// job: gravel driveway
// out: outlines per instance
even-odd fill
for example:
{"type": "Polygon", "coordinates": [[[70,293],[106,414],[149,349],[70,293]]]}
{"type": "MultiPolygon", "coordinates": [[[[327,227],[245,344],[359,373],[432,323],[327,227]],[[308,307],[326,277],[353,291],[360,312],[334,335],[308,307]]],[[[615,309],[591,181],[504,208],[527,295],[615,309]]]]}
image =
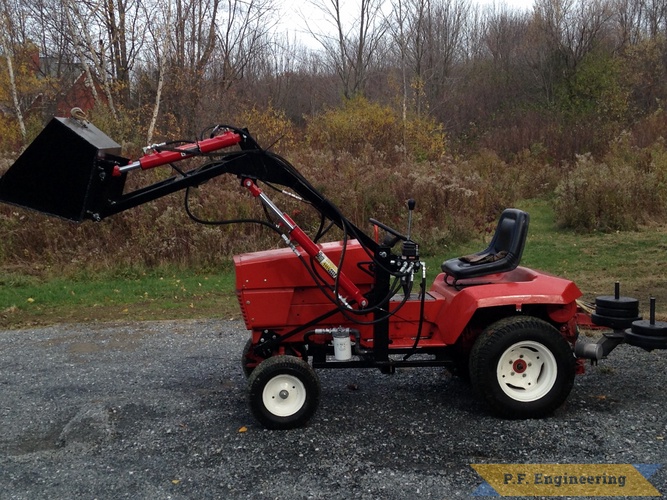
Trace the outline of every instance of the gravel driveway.
{"type": "Polygon", "coordinates": [[[649,480],[663,494],[667,493],[667,414],[664,401],[667,384],[667,351],[646,352],[623,344],[597,367],[588,367],[586,375],[578,376],[570,399],[554,416],[543,420],[509,421],[489,417],[466,383],[439,369],[404,369],[389,377],[376,370],[321,370],[322,404],[308,427],[290,431],[266,431],[253,421],[246,404],[246,383],[240,368],[240,354],[247,335],[241,322],[209,320],[52,326],[33,330],[0,331],[0,498],[40,499],[117,498],[396,499],[469,497],[485,481],[471,468],[470,463],[561,463],[664,464],[649,480]]]}

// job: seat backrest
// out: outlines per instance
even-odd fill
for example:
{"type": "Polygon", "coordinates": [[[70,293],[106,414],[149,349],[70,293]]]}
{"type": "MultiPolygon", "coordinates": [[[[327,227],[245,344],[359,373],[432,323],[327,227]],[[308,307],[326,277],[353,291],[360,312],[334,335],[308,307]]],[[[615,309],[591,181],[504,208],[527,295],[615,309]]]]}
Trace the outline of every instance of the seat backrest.
{"type": "Polygon", "coordinates": [[[469,256],[447,260],[441,266],[446,275],[453,277],[455,284],[458,280],[511,271],[516,268],[520,263],[528,231],[529,219],[528,213],[517,209],[510,208],[504,210],[499,219],[495,232],[489,245],[485,250],[469,256]]]}
{"type": "Polygon", "coordinates": [[[512,260],[520,261],[527,236],[528,224],[528,214],[518,209],[510,208],[504,210],[500,217],[495,233],[487,250],[494,253],[506,252],[510,255],[512,260]]]}

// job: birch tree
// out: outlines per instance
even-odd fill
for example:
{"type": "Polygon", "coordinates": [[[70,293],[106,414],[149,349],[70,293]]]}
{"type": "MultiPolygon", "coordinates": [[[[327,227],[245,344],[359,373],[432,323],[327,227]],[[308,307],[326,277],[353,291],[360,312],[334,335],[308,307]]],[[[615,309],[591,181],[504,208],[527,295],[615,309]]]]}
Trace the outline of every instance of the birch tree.
{"type": "MultiPolygon", "coordinates": [[[[152,39],[152,50],[157,66],[157,83],[153,108],[147,131],[146,143],[151,145],[160,111],[167,67],[167,63],[171,55],[170,32],[172,17],[172,0],[166,0],[161,3],[162,9],[162,17],[155,15],[151,16],[151,22],[147,24],[149,33],[152,39]]],[[[149,16],[148,11],[145,16],[149,16]]]]}
{"type": "Polygon", "coordinates": [[[13,61],[14,57],[14,53],[15,33],[14,25],[15,18],[12,17],[12,12],[17,12],[13,9],[17,6],[11,6],[8,0],[2,0],[0,3],[0,46],[5,58],[7,67],[9,86],[14,112],[18,123],[23,145],[27,144],[27,131],[24,118],[19,99],[17,84],[13,61]]]}

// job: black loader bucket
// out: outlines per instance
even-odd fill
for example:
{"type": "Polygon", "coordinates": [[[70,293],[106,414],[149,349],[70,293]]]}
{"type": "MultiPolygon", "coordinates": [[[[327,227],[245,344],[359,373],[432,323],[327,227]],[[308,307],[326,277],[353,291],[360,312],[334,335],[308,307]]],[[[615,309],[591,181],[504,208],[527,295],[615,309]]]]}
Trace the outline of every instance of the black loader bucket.
{"type": "Polygon", "coordinates": [[[53,118],[44,129],[0,179],[0,200],[9,203],[78,222],[86,219],[99,220],[99,211],[122,195],[126,175],[112,176],[114,166],[127,164],[129,160],[119,157],[122,147],[89,122],[72,118],[53,118]]]}

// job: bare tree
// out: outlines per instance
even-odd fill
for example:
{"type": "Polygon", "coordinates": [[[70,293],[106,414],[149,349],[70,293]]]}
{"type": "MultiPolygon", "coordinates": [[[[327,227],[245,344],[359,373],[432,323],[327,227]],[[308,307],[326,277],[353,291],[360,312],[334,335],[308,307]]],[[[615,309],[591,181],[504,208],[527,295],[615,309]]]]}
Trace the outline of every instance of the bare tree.
{"type": "Polygon", "coordinates": [[[426,95],[433,108],[441,107],[447,98],[449,79],[455,62],[464,59],[465,47],[464,47],[466,27],[466,21],[471,11],[471,3],[467,0],[443,0],[426,11],[426,16],[422,26],[422,34],[424,46],[423,60],[419,70],[424,83],[424,87],[426,95]]]}
{"type": "Polygon", "coordinates": [[[14,48],[16,37],[16,32],[15,25],[16,17],[12,17],[12,12],[16,12],[14,5],[10,5],[9,0],[1,0],[0,5],[0,48],[4,54],[7,67],[11,97],[15,115],[18,122],[19,128],[21,134],[22,142],[25,145],[27,141],[27,131],[22,110],[20,105],[16,78],[13,61],[14,57],[14,48]]]}
{"type": "Polygon", "coordinates": [[[485,45],[492,59],[497,67],[508,73],[511,66],[516,64],[519,50],[525,45],[525,38],[527,31],[528,23],[526,15],[510,10],[505,5],[488,11],[483,34],[485,45]]]}
{"type": "Polygon", "coordinates": [[[592,51],[596,44],[600,42],[605,34],[605,29],[613,18],[613,13],[608,3],[604,0],[536,0],[535,8],[536,19],[552,49],[558,52],[568,70],[574,70],[586,55],[592,51]]]}
{"type": "Polygon", "coordinates": [[[268,18],[273,11],[273,4],[267,0],[251,0],[247,2],[241,2],[237,0],[228,0],[225,22],[220,24],[217,35],[218,47],[218,54],[216,54],[216,62],[221,65],[223,82],[227,89],[235,81],[241,79],[254,60],[266,57],[271,57],[269,34],[276,21],[272,21],[268,18]]]}
{"type": "Polygon", "coordinates": [[[644,20],[645,28],[650,38],[654,39],[661,35],[664,36],[666,31],[667,15],[667,2],[664,0],[639,0],[641,8],[644,13],[644,20]]]}
{"type": "Polygon", "coordinates": [[[90,88],[96,103],[101,102],[95,86],[95,74],[100,78],[105,93],[106,101],[114,119],[118,118],[113,96],[111,83],[105,65],[103,47],[99,46],[100,50],[96,50],[95,44],[93,40],[90,27],[94,27],[95,11],[82,12],[75,0],[64,0],[64,6],[67,22],[68,32],[76,51],[83,69],[86,75],[86,80],[90,88]],[[89,65],[93,63],[93,68],[89,65]]]}
{"type": "Polygon", "coordinates": [[[172,15],[172,0],[166,0],[161,3],[162,10],[158,10],[154,5],[152,15],[149,13],[147,8],[145,12],[146,17],[150,17],[151,22],[147,23],[147,30],[152,39],[152,50],[157,68],[157,82],[153,109],[148,127],[146,141],[148,145],[152,143],[161,105],[167,67],[167,62],[170,56],[171,47],[169,41],[169,31],[171,27],[172,15]]]}
{"type": "Polygon", "coordinates": [[[387,28],[387,24],[381,9],[383,4],[382,0],[359,0],[354,10],[350,9],[350,17],[346,17],[346,9],[340,0],[310,0],[311,4],[323,14],[331,29],[331,32],[322,32],[312,26],[308,26],[309,33],[320,43],[334,71],[338,76],[343,86],[343,93],[346,98],[350,98],[359,93],[363,93],[369,70],[375,59],[377,52],[387,28]]]}
{"type": "Polygon", "coordinates": [[[395,44],[399,50],[403,98],[403,110],[404,120],[407,110],[408,99],[412,93],[414,97],[415,112],[420,115],[422,111],[422,102],[424,94],[424,63],[426,55],[427,43],[426,32],[424,28],[428,21],[431,4],[430,0],[396,0],[394,4],[392,25],[392,36],[395,44]]]}
{"type": "Polygon", "coordinates": [[[266,35],[275,22],[272,12],[272,0],[174,0],[173,23],[167,86],[169,106],[189,133],[195,133],[201,115],[209,115],[220,112],[222,108],[229,105],[227,95],[233,85],[244,79],[246,70],[255,57],[259,57],[268,42],[266,35]]]}
{"type": "Polygon", "coordinates": [[[619,46],[623,47],[636,44],[643,38],[644,24],[646,15],[645,4],[645,0],[614,0],[613,7],[616,14],[616,22],[618,26],[619,38],[619,46]]]}

